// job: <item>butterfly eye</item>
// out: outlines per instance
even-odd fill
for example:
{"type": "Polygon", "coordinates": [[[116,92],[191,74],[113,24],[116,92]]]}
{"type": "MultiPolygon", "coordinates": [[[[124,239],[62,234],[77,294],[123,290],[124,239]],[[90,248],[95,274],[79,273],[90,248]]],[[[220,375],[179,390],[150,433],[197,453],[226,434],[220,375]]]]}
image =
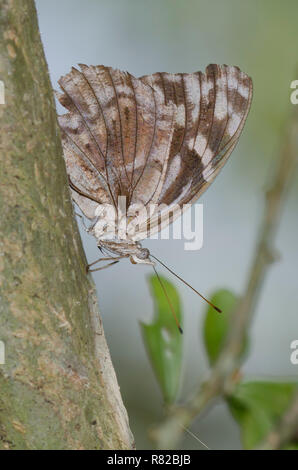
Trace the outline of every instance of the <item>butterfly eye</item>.
{"type": "Polygon", "coordinates": [[[142,248],[138,254],[138,258],[141,259],[146,259],[148,258],[150,253],[148,249],[146,248],[142,248]]]}

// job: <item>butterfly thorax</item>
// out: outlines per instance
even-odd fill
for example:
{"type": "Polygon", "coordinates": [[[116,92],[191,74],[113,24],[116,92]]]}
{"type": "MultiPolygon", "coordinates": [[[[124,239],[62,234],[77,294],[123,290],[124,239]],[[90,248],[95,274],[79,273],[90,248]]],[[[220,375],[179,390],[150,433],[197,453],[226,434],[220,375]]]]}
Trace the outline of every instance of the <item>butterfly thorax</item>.
{"type": "Polygon", "coordinates": [[[150,253],[147,248],[143,248],[140,242],[136,242],[129,240],[124,240],[115,238],[114,240],[98,240],[97,244],[99,248],[103,248],[111,253],[119,256],[120,257],[128,257],[133,264],[147,264],[154,265],[154,263],[149,259],[150,253]]]}
{"type": "Polygon", "coordinates": [[[131,231],[126,228],[130,219],[120,212],[116,213],[114,208],[111,205],[103,204],[98,206],[95,212],[95,216],[91,225],[87,231],[96,238],[98,247],[118,257],[129,258],[132,263],[137,264],[147,264],[154,265],[154,263],[149,259],[150,253],[147,248],[143,248],[140,242],[134,238],[135,236],[135,231],[131,231]]]}

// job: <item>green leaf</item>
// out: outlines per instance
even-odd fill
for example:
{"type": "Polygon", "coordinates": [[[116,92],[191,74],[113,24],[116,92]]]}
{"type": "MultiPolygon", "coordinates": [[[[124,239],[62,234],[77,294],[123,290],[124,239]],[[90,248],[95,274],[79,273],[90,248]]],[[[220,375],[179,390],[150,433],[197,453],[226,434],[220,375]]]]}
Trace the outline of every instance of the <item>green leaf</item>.
{"type": "MultiPolygon", "coordinates": [[[[164,399],[167,404],[173,403],[178,393],[180,376],[182,361],[182,336],[178,329],[170,309],[169,305],[162,288],[156,276],[151,276],[149,279],[151,290],[155,304],[155,314],[152,324],[147,324],[141,323],[141,328],[146,348],[155,373],[163,394],[164,399]]],[[[162,282],[170,299],[178,319],[181,325],[182,319],[179,296],[173,284],[160,276],[162,282]]]]}
{"type": "Polygon", "coordinates": [[[297,388],[297,383],[253,382],[238,384],[233,394],[227,401],[231,412],[238,423],[240,425],[243,445],[245,449],[252,449],[262,442],[262,441],[278,421],[289,406],[294,393],[297,388]]]}
{"type": "Polygon", "coordinates": [[[289,444],[285,446],[284,446],[282,450],[298,450],[298,443],[291,443],[289,444]]]}
{"type": "MultiPolygon", "coordinates": [[[[210,306],[208,306],[203,328],[205,346],[208,356],[210,364],[214,364],[220,353],[225,342],[230,325],[234,308],[235,308],[238,299],[231,291],[222,289],[217,291],[212,297],[210,301],[222,310],[222,313],[218,313],[210,306]]],[[[247,352],[248,341],[246,337],[242,355],[247,352]]]]}

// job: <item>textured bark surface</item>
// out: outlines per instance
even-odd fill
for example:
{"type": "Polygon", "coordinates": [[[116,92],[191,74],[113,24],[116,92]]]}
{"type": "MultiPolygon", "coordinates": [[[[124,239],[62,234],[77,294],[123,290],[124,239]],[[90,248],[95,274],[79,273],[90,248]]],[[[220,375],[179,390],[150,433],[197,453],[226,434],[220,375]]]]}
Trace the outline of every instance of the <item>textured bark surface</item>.
{"type": "Polygon", "coordinates": [[[86,262],[73,214],[64,164],[51,87],[39,34],[34,3],[30,0],[0,0],[0,78],[5,84],[5,104],[0,105],[1,126],[0,247],[0,340],[5,343],[6,363],[0,366],[0,449],[132,449],[133,441],[100,320],[94,286],[85,273],[86,262]]]}

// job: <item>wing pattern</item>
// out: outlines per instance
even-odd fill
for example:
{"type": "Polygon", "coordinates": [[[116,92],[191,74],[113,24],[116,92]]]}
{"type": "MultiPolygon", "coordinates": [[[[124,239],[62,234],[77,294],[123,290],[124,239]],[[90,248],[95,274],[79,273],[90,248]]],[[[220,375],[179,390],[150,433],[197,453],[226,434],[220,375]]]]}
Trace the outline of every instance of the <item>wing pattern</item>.
{"type": "MultiPolygon", "coordinates": [[[[209,65],[204,73],[177,74],[161,73],[136,78],[128,73],[102,66],[92,66],[80,65],[80,71],[73,68],[70,73],[58,80],[63,94],[58,95],[61,103],[69,112],[59,117],[66,163],[74,198],[87,216],[92,218],[98,203],[110,203],[117,206],[117,196],[127,196],[127,207],[135,204],[167,204],[169,213],[173,207],[194,202],[209,186],[231,153],[238,140],[249,110],[252,97],[252,80],[237,67],[209,65]]],[[[151,228],[155,223],[157,230],[161,223],[157,214],[151,219],[151,228]]]]}

